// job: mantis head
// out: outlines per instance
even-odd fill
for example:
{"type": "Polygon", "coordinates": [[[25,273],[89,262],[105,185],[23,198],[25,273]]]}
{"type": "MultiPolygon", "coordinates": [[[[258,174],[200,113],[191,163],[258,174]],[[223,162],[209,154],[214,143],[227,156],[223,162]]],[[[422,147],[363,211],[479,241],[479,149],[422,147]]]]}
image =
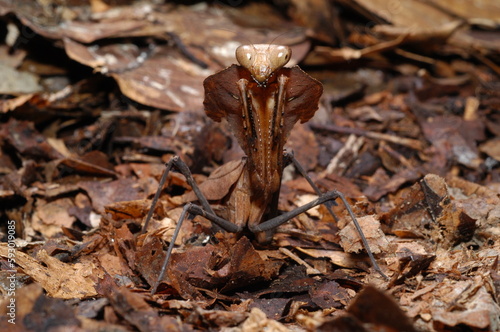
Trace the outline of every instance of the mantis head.
{"type": "Polygon", "coordinates": [[[290,59],[291,55],[291,50],[289,47],[285,46],[270,44],[258,44],[254,45],[245,45],[239,46],[236,50],[236,58],[239,64],[249,70],[254,80],[260,85],[264,85],[274,72],[286,65],[290,59]]]}

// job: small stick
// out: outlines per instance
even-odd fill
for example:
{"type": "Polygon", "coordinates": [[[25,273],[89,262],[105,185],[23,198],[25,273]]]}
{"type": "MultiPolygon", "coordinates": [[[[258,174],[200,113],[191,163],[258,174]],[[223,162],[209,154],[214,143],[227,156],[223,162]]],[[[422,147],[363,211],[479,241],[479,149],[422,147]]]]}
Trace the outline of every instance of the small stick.
{"type": "Polygon", "coordinates": [[[311,128],[317,130],[347,134],[352,134],[360,136],[381,140],[387,141],[392,143],[405,146],[419,151],[423,149],[423,143],[417,140],[393,135],[374,132],[358,128],[351,128],[339,126],[331,124],[323,125],[325,124],[310,124],[311,128]]]}
{"type": "Polygon", "coordinates": [[[344,145],[333,158],[332,158],[325,171],[320,174],[321,178],[327,174],[331,174],[336,171],[339,165],[341,159],[346,155],[351,158],[351,160],[357,156],[360,149],[365,141],[363,137],[356,137],[355,135],[351,134],[344,145]],[[351,156],[348,155],[349,152],[351,156]]]}
{"type": "Polygon", "coordinates": [[[306,267],[306,273],[309,274],[321,274],[321,272],[313,267],[303,260],[298,256],[286,248],[280,246],[279,251],[281,252],[289,257],[299,264],[300,264],[306,267]]]}

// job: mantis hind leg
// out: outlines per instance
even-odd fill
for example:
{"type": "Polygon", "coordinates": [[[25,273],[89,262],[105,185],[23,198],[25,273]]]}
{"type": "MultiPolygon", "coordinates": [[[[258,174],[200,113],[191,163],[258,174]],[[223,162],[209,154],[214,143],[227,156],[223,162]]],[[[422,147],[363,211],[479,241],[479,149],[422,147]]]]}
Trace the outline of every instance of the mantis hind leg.
{"type": "Polygon", "coordinates": [[[175,242],[179,234],[181,226],[188,215],[201,215],[226,231],[236,233],[241,231],[241,227],[217,216],[196,183],[188,167],[178,156],[174,156],[167,164],[164,172],[160,181],[158,189],[152,201],[150,209],[140,233],[141,234],[145,233],[148,227],[163,188],[168,177],[168,175],[172,168],[176,168],[178,170],[186,177],[187,181],[192,188],[198,199],[201,205],[201,206],[190,203],[186,204],[183,209],[172,238],[169,245],[165,259],[156,282],[152,287],[151,294],[155,293],[166,272],[166,271],[175,242]]]}
{"type": "MultiPolygon", "coordinates": [[[[307,181],[313,189],[318,196],[322,195],[322,192],[320,190],[312,180],[303,167],[294,156],[293,151],[285,151],[284,153],[285,167],[289,165],[289,164],[293,164],[295,168],[307,181]]],[[[334,201],[329,201],[324,204],[327,209],[336,222],[340,220],[333,211],[332,206],[337,206],[338,204],[334,201]]]]}
{"type": "Polygon", "coordinates": [[[221,227],[225,229],[226,231],[235,233],[241,231],[240,227],[224,219],[219,217],[211,212],[205,211],[201,206],[191,203],[187,203],[184,207],[171,240],[164,260],[159,274],[156,282],[153,286],[151,290],[151,295],[155,294],[159,285],[163,279],[165,275],[175,243],[175,241],[178,236],[183,223],[187,216],[187,215],[191,215],[195,216],[199,215],[204,217],[221,227]]]}
{"type": "MultiPolygon", "coordinates": [[[[285,165],[293,164],[297,170],[308,182],[319,197],[318,199],[294,210],[295,211],[313,203],[312,206],[296,214],[297,215],[317,205],[322,204],[324,205],[335,220],[339,220],[333,211],[332,206],[339,205],[334,201],[338,198],[340,198],[348,213],[359,235],[364,248],[368,255],[372,265],[377,272],[385,279],[389,279],[382,271],[375,259],[362,229],[350,205],[347,201],[344,195],[340,192],[335,190],[327,193],[322,193],[318,187],[314,183],[307,173],[294,156],[293,152],[286,151],[284,154],[285,165]]],[[[263,226],[268,223],[273,224],[274,218],[258,226],[263,226]]],[[[280,219],[279,221],[274,221],[274,223],[279,222],[275,227],[283,223],[280,219]]]]}
{"type": "Polygon", "coordinates": [[[200,190],[189,169],[189,168],[179,156],[173,156],[169,162],[165,165],[166,167],[159,184],[158,189],[153,199],[145,222],[141,230],[140,234],[142,234],[147,230],[148,226],[153,214],[160,195],[163,188],[168,177],[168,175],[172,168],[175,168],[181,172],[186,178],[188,183],[191,187],[196,195],[200,203],[206,211],[215,214],[207,200],[200,190]]]}

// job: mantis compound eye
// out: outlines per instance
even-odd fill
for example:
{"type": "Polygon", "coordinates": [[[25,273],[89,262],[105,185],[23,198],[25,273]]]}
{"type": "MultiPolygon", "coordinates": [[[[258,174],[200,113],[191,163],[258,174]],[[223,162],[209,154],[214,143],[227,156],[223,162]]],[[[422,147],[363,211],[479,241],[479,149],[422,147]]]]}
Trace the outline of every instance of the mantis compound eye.
{"type": "Polygon", "coordinates": [[[247,69],[252,66],[252,62],[254,57],[255,51],[254,47],[253,47],[249,45],[240,45],[236,50],[236,58],[239,64],[247,69]]]}
{"type": "Polygon", "coordinates": [[[270,52],[269,59],[271,63],[273,68],[276,68],[272,71],[274,71],[286,65],[290,59],[291,55],[291,50],[289,47],[285,46],[271,45],[274,47],[270,47],[269,52],[270,52]]]}

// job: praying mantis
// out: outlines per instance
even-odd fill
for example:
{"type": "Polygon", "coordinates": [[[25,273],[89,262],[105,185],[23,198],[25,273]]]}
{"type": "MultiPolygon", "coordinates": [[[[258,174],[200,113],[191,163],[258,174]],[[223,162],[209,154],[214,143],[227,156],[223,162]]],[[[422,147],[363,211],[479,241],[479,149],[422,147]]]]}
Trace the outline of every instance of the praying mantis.
{"type": "Polygon", "coordinates": [[[232,207],[227,218],[220,217],[213,210],[208,200],[195,182],[187,165],[176,155],[167,164],[141,233],[147,229],[160,194],[171,169],[175,168],[184,175],[196,196],[200,204],[189,203],[184,206],[156,283],[152,288],[151,293],[155,293],[165,274],[173,248],[183,222],[188,214],[202,216],[226,231],[236,233],[252,232],[259,243],[270,242],[274,230],[280,225],[317,205],[324,204],[332,215],[336,219],[331,207],[337,198],[342,201],[359,234],[373,266],[378,273],[387,278],[378,265],[360,226],[349,204],[343,194],[335,190],[323,194],[290,152],[284,152],[284,145],[294,125],[299,121],[303,123],[312,118],[318,107],[323,88],[321,83],[308,75],[297,66],[289,68],[285,67],[291,56],[291,49],[286,46],[270,44],[256,44],[237,47],[236,56],[239,65],[233,65],[205,79],[204,84],[205,94],[204,107],[207,116],[217,122],[226,119],[233,134],[246,155],[232,170],[235,175],[235,182],[221,202],[232,207]],[[291,163],[295,164],[296,168],[307,180],[319,197],[311,202],[288,212],[278,215],[278,201],[284,167],[291,163]]]}

